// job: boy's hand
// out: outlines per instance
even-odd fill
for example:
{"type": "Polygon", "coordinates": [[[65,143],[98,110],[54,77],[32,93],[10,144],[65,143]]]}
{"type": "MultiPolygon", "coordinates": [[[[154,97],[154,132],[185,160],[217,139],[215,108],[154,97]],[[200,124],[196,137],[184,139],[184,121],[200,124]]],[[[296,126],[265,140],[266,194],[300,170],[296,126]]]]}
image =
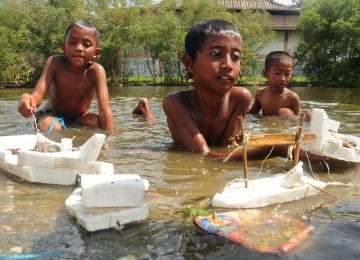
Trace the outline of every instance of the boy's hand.
{"type": "Polygon", "coordinates": [[[36,102],[33,96],[26,93],[20,97],[18,108],[19,113],[23,116],[27,118],[34,114],[36,111],[36,102]]]}

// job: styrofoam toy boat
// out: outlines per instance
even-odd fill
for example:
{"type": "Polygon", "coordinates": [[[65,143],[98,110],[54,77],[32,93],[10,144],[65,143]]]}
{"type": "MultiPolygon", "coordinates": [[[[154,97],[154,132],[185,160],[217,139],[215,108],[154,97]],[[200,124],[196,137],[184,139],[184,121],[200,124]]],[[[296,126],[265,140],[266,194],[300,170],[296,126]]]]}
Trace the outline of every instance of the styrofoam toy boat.
{"type": "Polygon", "coordinates": [[[94,231],[112,228],[121,228],[126,224],[143,221],[148,218],[149,212],[147,205],[144,202],[144,191],[148,189],[149,184],[147,180],[141,179],[139,175],[133,174],[116,174],[111,176],[85,175],[81,175],[81,188],[77,188],[68,198],[65,202],[65,208],[70,215],[76,218],[77,222],[88,231],[94,231]]]}
{"type": "Polygon", "coordinates": [[[72,139],[68,138],[63,138],[60,144],[50,140],[38,132],[36,135],[0,136],[0,168],[14,175],[31,182],[47,184],[68,185],[75,185],[76,175],[81,174],[94,174],[111,175],[114,171],[114,166],[110,163],[96,161],[98,157],[105,139],[105,134],[95,134],[90,138],[77,150],[72,150],[72,139]],[[59,147],[58,152],[39,152],[33,150],[38,143],[43,143],[59,147]]]}
{"type": "Polygon", "coordinates": [[[302,199],[303,198],[315,195],[328,185],[323,182],[307,177],[303,173],[302,163],[301,161],[287,173],[274,175],[274,176],[252,180],[248,180],[248,187],[245,187],[245,181],[237,181],[229,183],[222,192],[215,194],[212,200],[212,206],[222,208],[255,208],[302,199]]]}
{"type": "Polygon", "coordinates": [[[333,120],[329,119],[325,111],[321,109],[314,108],[312,111],[312,115],[310,127],[310,132],[315,134],[317,138],[316,138],[315,142],[304,145],[304,149],[314,154],[324,156],[335,159],[345,161],[359,163],[360,161],[360,138],[355,136],[337,133],[338,129],[340,125],[340,122],[333,120]]]}

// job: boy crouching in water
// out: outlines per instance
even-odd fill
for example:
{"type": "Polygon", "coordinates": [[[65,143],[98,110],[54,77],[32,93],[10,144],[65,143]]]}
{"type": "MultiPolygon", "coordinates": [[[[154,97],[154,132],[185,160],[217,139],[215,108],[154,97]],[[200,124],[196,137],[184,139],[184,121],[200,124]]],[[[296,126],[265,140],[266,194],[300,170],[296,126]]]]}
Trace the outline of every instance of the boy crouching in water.
{"type": "Polygon", "coordinates": [[[98,46],[99,34],[95,26],[88,22],[80,20],[69,25],[65,33],[65,39],[61,46],[65,55],[55,55],[48,58],[40,78],[31,94],[26,93],[21,96],[19,103],[18,110],[21,115],[25,117],[29,117],[35,114],[37,126],[41,131],[62,130],[69,123],[78,124],[82,126],[98,127],[103,129],[110,130],[114,128],[114,120],[110,105],[105,70],[101,65],[95,62],[100,54],[101,50],[98,46]],[[97,96],[99,115],[97,115],[88,111],[95,94],[97,96]],[[47,92],[49,92],[49,100],[41,110],[37,111],[37,109],[40,105],[47,92]]]}
{"type": "Polygon", "coordinates": [[[252,106],[248,113],[252,114],[256,114],[261,111],[263,116],[279,116],[298,115],[301,111],[301,105],[300,100],[297,94],[287,88],[292,76],[293,59],[288,53],[281,51],[276,51],[268,54],[265,59],[265,68],[263,71],[263,75],[268,81],[268,86],[257,89],[254,101],[252,106]]]}

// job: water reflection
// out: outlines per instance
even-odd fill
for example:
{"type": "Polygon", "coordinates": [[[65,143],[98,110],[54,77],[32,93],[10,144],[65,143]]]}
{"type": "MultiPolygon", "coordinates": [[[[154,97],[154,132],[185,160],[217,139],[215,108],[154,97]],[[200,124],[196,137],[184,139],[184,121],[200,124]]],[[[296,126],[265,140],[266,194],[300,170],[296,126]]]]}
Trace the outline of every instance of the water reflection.
{"type": "MultiPolygon", "coordinates": [[[[207,234],[196,227],[182,210],[187,207],[208,208],[212,196],[223,189],[226,183],[242,176],[243,168],[242,163],[231,161],[224,163],[218,160],[186,151],[172,144],[161,102],[164,95],[179,88],[145,87],[111,89],[111,103],[119,133],[109,136],[99,159],[114,164],[116,173],[136,173],[149,180],[151,186],[145,200],[150,209],[150,219],[145,223],[129,226],[120,231],[109,230],[92,233],[85,232],[64,210],[64,202],[74,188],[31,184],[13,178],[0,170],[0,254],[55,252],[61,252],[63,259],[110,259],[131,256],[141,259],[156,259],[160,258],[179,259],[267,258],[286,258],[309,259],[333,257],[350,259],[359,254],[358,242],[360,205],[359,176],[359,166],[341,163],[330,165],[330,176],[326,164],[309,166],[305,163],[305,172],[317,174],[324,181],[339,181],[353,184],[348,187],[330,187],[326,190],[339,197],[336,199],[324,193],[304,200],[263,208],[281,214],[306,220],[316,227],[316,232],[309,240],[289,256],[256,253],[222,238],[207,234]],[[142,118],[130,114],[141,96],[148,97],[152,110],[158,119],[156,124],[150,125],[142,118]]],[[[339,132],[359,135],[360,117],[360,103],[357,89],[295,88],[303,102],[303,111],[313,107],[324,108],[332,119],[342,121],[339,132]]],[[[24,90],[1,89],[0,94],[1,135],[27,134],[33,133],[31,120],[22,118],[17,112],[17,99],[24,90]]],[[[271,117],[246,116],[245,127],[251,128],[254,133],[275,133],[291,129],[298,124],[297,119],[289,120],[271,117]]],[[[292,163],[284,158],[271,158],[262,165],[262,161],[249,161],[249,178],[270,175],[288,170],[292,163]]],[[[47,134],[51,139],[58,140],[62,137],[75,137],[74,145],[79,146],[94,133],[101,130],[82,128],[47,134]]],[[[96,109],[96,102],[91,105],[96,109]]]]}

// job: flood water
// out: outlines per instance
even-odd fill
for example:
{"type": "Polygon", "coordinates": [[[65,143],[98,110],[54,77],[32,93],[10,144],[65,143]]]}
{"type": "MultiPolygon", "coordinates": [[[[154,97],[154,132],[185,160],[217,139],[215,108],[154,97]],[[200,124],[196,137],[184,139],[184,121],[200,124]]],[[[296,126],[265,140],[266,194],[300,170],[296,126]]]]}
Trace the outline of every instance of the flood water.
{"type": "MultiPolygon", "coordinates": [[[[105,145],[98,160],[114,163],[116,174],[130,173],[139,175],[150,182],[150,187],[145,199],[151,214],[146,222],[125,227],[122,231],[113,229],[90,233],[86,231],[65,211],[64,202],[75,188],[71,186],[63,186],[32,184],[13,177],[0,169],[0,257],[6,255],[51,253],[54,259],[316,259],[358,259],[360,254],[360,165],[337,163],[331,164],[329,173],[325,164],[310,165],[304,160],[304,170],[315,173],[321,181],[337,181],[352,184],[346,187],[329,187],[325,189],[339,198],[322,193],[309,198],[289,203],[262,208],[261,211],[271,211],[305,221],[315,227],[314,233],[302,244],[289,254],[261,253],[251,250],[220,237],[205,233],[193,224],[192,219],[185,212],[187,207],[212,210],[210,206],[211,198],[216,192],[220,192],[229,181],[242,176],[244,167],[241,162],[224,162],[187,151],[173,145],[162,108],[162,99],[167,93],[185,88],[163,87],[126,87],[110,89],[111,103],[115,117],[118,133],[107,137],[105,145]],[[154,113],[158,120],[155,124],[149,124],[141,117],[134,116],[130,113],[136,105],[139,97],[147,97],[154,113]]],[[[309,88],[293,88],[299,95],[302,101],[302,109],[324,108],[330,118],[341,122],[339,132],[359,136],[360,122],[360,108],[359,89],[309,88]]],[[[23,118],[17,113],[17,105],[20,94],[30,89],[0,89],[0,135],[34,134],[31,120],[23,118]]],[[[297,120],[286,120],[274,117],[266,118],[247,116],[245,120],[246,126],[251,125],[255,132],[281,132],[298,124],[297,120]]],[[[285,158],[274,157],[266,160],[260,172],[263,161],[249,161],[249,177],[266,176],[290,170],[291,162],[285,158]]],[[[58,141],[63,137],[75,137],[73,145],[78,146],[99,130],[78,128],[47,134],[49,138],[58,141]]],[[[254,93],[255,87],[249,88],[254,93]]],[[[96,110],[96,102],[92,106],[96,110]]]]}

